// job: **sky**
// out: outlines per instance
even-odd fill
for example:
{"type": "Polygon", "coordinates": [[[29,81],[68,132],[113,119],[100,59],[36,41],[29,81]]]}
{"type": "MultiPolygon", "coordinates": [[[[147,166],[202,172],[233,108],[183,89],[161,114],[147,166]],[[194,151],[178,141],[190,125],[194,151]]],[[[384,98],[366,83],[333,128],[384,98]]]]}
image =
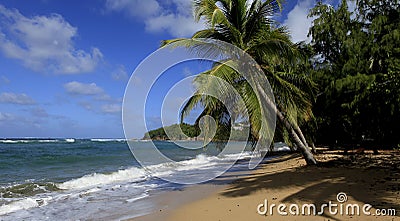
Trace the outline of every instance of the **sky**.
{"type": "MultiPolygon", "coordinates": [[[[192,17],[191,0],[94,0],[88,1],[68,0],[32,0],[28,3],[23,0],[0,0],[0,138],[31,137],[87,138],[124,138],[121,116],[121,108],[126,86],[134,70],[145,58],[158,49],[162,40],[180,37],[189,37],[196,31],[204,28],[203,22],[195,23],[192,17]]],[[[312,0],[303,0],[293,1],[287,0],[282,13],[275,16],[276,20],[289,28],[293,41],[308,40],[307,33],[312,20],[306,16],[309,10],[316,2],[312,0]]],[[[153,97],[146,105],[151,110],[159,110],[161,103],[156,94],[163,94],[166,85],[172,85],[184,77],[198,73],[207,67],[188,62],[169,70],[170,76],[159,79],[159,87],[154,88],[153,97]]],[[[150,111],[147,121],[149,130],[159,127],[159,111],[150,111]]],[[[170,114],[171,123],[178,121],[177,114],[170,114]]],[[[138,131],[135,138],[141,138],[145,131],[138,131]]]]}

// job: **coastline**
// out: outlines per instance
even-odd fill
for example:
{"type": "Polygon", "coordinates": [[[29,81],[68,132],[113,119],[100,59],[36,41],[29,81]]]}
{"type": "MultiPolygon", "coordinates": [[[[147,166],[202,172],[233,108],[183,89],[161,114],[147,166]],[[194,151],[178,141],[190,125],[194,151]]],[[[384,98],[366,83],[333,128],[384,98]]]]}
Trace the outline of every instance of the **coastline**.
{"type": "Polygon", "coordinates": [[[232,182],[220,185],[209,183],[190,186],[180,191],[174,191],[159,195],[156,203],[163,208],[151,214],[129,220],[139,221],[156,220],[160,219],[173,221],[202,220],[317,220],[400,220],[400,175],[398,168],[400,157],[399,151],[385,151],[376,156],[368,153],[364,155],[344,155],[338,151],[319,150],[325,153],[316,156],[321,165],[317,167],[306,167],[304,161],[300,155],[292,154],[273,159],[266,162],[257,169],[252,171],[244,171],[239,174],[230,174],[229,176],[232,182]],[[377,209],[396,209],[396,216],[384,216],[364,215],[361,209],[360,215],[340,214],[333,215],[326,209],[321,216],[308,216],[294,215],[282,216],[278,214],[276,207],[271,216],[269,210],[266,216],[257,213],[257,206],[268,201],[268,207],[272,204],[284,204],[288,206],[292,204],[302,205],[307,204],[315,204],[318,210],[320,205],[330,202],[337,203],[337,194],[342,192],[347,194],[348,199],[343,203],[344,207],[349,204],[356,204],[362,206],[366,204],[372,204],[371,214],[375,214],[377,209]]]}
{"type": "MultiPolygon", "coordinates": [[[[181,207],[203,199],[218,193],[229,187],[234,182],[242,177],[247,177],[252,176],[254,170],[244,170],[241,169],[233,171],[229,171],[224,174],[223,175],[205,183],[200,184],[188,185],[185,186],[181,189],[174,190],[154,194],[151,199],[150,199],[157,209],[151,213],[146,215],[127,219],[125,220],[134,221],[143,221],[164,220],[171,216],[175,211],[180,209],[181,207]]],[[[265,163],[270,163],[274,162],[278,159],[285,159],[290,157],[290,155],[285,155],[285,153],[281,153],[277,152],[273,159],[268,159],[265,163]]]]}
{"type": "Polygon", "coordinates": [[[190,204],[199,200],[201,200],[221,191],[228,187],[227,183],[222,185],[210,184],[198,184],[196,185],[189,186],[182,190],[170,191],[158,194],[152,199],[151,199],[154,204],[155,210],[151,213],[146,215],[125,219],[128,221],[143,221],[164,220],[174,214],[175,211],[180,209],[182,206],[190,204]]]}

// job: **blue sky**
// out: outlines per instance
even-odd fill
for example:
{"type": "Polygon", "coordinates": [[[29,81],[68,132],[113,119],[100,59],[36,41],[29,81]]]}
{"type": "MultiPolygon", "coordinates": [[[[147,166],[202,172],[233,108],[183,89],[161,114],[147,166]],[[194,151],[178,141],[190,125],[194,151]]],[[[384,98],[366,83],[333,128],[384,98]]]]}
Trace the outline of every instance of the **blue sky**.
{"type": "MultiPolygon", "coordinates": [[[[140,62],[159,47],[161,40],[179,37],[189,37],[194,31],[202,29],[203,23],[193,23],[190,0],[97,0],[88,1],[67,0],[40,0],[27,2],[22,0],[1,0],[0,5],[0,137],[31,137],[118,138],[123,137],[121,114],[121,106],[125,88],[132,73],[140,62]]],[[[294,41],[304,40],[311,20],[306,18],[307,10],[313,6],[314,1],[310,0],[288,1],[281,15],[277,15],[276,19],[289,27],[294,41]]],[[[177,77],[163,78],[168,86],[188,75],[201,71],[203,67],[198,67],[192,63],[174,68],[177,77]]],[[[158,99],[153,99],[146,105],[152,109],[157,110],[161,105],[158,99]]],[[[157,119],[158,111],[152,111],[150,118],[157,119]]],[[[149,122],[150,129],[160,125],[156,122],[149,122]]],[[[136,137],[141,137],[145,131],[139,131],[136,137]]],[[[176,119],[175,114],[171,119],[176,119]]]]}

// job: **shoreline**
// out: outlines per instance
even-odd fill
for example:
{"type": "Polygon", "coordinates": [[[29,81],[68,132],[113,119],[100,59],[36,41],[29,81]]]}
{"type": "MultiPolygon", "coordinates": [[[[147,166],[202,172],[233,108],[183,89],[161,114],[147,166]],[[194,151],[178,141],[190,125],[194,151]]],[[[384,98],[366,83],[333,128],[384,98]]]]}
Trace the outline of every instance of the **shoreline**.
{"type": "MultiPolygon", "coordinates": [[[[137,221],[158,220],[158,219],[174,221],[201,220],[319,220],[400,220],[400,174],[398,166],[400,161],[400,151],[385,151],[377,155],[370,154],[360,155],[345,155],[341,152],[337,151],[320,150],[323,154],[316,155],[320,166],[306,166],[301,156],[297,154],[292,154],[269,160],[255,170],[249,171],[243,171],[238,174],[228,174],[232,182],[223,184],[208,183],[189,186],[181,191],[172,191],[158,196],[157,205],[165,208],[146,215],[128,220],[137,221]],[[371,214],[375,214],[377,209],[395,209],[397,216],[367,216],[360,210],[360,216],[348,214],[330,214],[326,208],[322,216],[306,216],[294,215],[282,216],[278,214],[277,209],[273,210],[273,214],[261,215],[257,212],[258,205],[263,204],[267,200],[269,206],[273,204],[284,204],[288,207],[292,204],[315,204],[318,210],[320,205],[330,202],[337,203],[337,193],[346,193],[348,198],[342,205],[355,204],[362,206],[366,204],[372,204],[371,214]]],[[[224,179],[224,175],[216,180],[224,179]]]]}
{"type": "Polygon", "coordinates": [[[227,187],[227,184],[218,185],[214,184],[197,184],[186,187],[182,190],[174,190],[161,193],[156,195],[151,199],[156,209],[151,213],[141,216],[125,219],[121,219],[128,221],[143,221],[164,220],[169,217],[178,209],[185,205],[201,200],[221,191],[227,187]]]}
{"type": "MultiPolygon", "coordinates": [[[[205,183],[200,184],[188,185],[181,189],[168,191],[154,194],[151,200],[157,209],[152,212],[152,213],[136,217],[128,218],[122,220],[137,221],[141,221],[164,220],[174,214],[175,211],[178,210],[184,206],[203,199],[218,193],[227,188],[235,182],[243,177],[249,177],[253,176],[253,173],[259,169],[254,170],[247,170],[229,171],[224,174],[223,175],[205,183]]],[[[272,164],[292,158],[296,154],[291,154],[276,152],[270,156],[271,158],[262,163],[258,168],[262,167],[264,165],[272,164]]]]}

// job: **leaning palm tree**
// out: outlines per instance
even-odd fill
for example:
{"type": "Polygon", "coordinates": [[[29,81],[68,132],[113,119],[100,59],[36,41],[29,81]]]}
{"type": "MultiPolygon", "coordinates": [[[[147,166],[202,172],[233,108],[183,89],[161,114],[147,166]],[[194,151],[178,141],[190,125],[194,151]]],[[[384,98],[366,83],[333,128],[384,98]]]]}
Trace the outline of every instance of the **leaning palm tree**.
{"type": "MultiPolygon", "coordinates": [[[[259,0],[194,0],[194,15],[196,21],[204,20],[209,28],[195,32],[191,39],[214,39],[229,43],[248,53],[257,63],[258,67],[264,73],[271,85],[275,95],[276,103],[271,100],[264,91],[263,85],[257,84],[257,90],[261,91],[260,97],[239,73],[227,65],[228,61],[222,61],[214,64],[211,69],[198,75],[194,80],[197,87],[197,93],[187,102],[182,111],[181,120],[198,104],[202,105],[204,109],[203,114],[199,116],[208,115],[214,116],[220,124],[225,124],[241,114],[239,109],[236,117],[230,115],[219,101],[209,96],[200,95],[219,86],[204,79],[202,76],[210,75],[223,79],[236,88],[242,98],[249,113],[248,118],[251,130],[251,134],[254,139],[259,139],[269,131],[262,127],[263,119],[262,111],[257,99],[263,98],[277,117],[279,126],[285,136],[287,142],[292,142],[300,150],[308,164],[317,164],[309,148],[306,140],[300,128],[301,124],[312,118],[310,89],[313,84],[304,74],[294,73],[292,67],[302,60],[296,45],[292,43],[285,28],[274,27],[271,17],[277,11],[281,9],[281,0],[269,0],[265,1],[259,0]]],[[[202,49],[187,39],[174,39],[163,41],[163,46],[168,45],[183,46],[202,49]]]]}

